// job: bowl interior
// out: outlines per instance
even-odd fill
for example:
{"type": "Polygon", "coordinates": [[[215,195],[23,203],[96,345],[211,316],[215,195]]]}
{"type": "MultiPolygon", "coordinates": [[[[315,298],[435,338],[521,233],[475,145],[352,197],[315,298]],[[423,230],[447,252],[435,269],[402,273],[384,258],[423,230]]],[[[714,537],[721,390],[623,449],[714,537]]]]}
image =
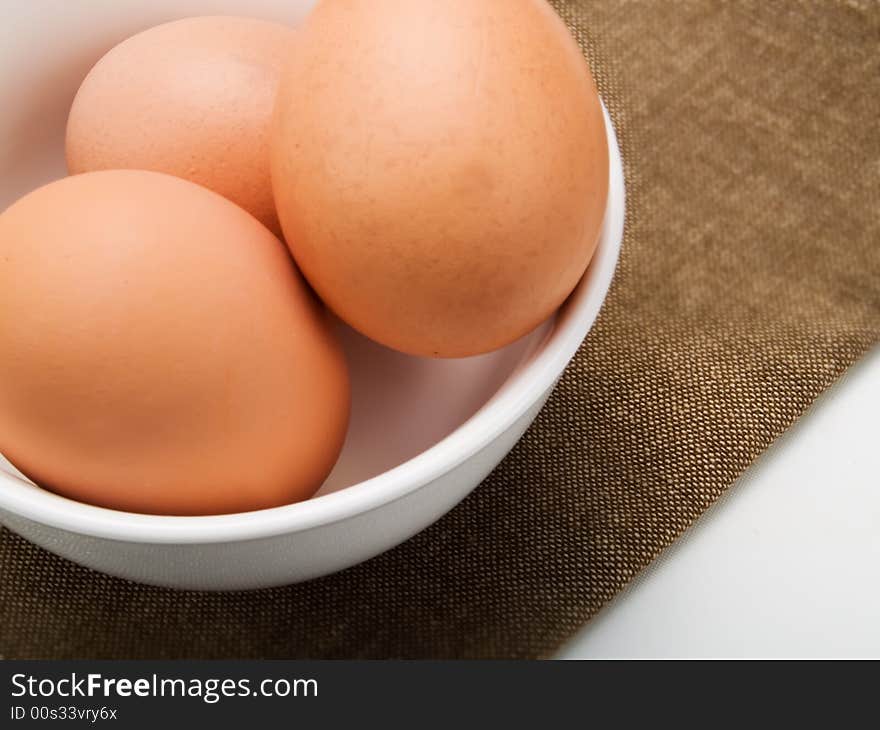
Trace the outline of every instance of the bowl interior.
{"type": "MultiPolygon", "coordinates": [[[[313,5],[313,0],[164,0],[136,3],[118,3],[107,0],[80,0],[76,3],[18,3],[0,33],[0,166],[0,211],[33,188],[66,175],[63,147],[67,113],[78,86],[95,61],[115,43],[144,28],[176,18],[202,14],[240,14],[294,23],[313,5]]],[[[378,345],[337,323],[352,373],[353,406],[351,423],[341,458],[318,494],[328,494],[376,476],[418,455],[457,429],[485,405],[514,372],[536,352],[552,328],[552,322],[505,349],[479,357],[454,360],[431,360],[403,355],[378,345]]],[[[0,455],[0,471],[20,477],[16,469],[0,455]]]]}

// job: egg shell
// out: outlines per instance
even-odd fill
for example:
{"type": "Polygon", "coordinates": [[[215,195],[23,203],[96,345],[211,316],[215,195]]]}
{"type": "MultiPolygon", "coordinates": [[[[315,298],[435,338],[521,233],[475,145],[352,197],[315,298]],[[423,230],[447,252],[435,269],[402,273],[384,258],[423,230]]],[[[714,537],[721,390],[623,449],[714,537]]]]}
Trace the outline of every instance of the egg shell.
{"type": "Polygon", "coordinates": [[[0,215],[0,452],[38,484],[73,499],[119,510],[170,515],[194,515],[239,512],[283,505],[311,497],[333,467],[343,443],[349,412],[349,384],[346,363],[323,310],[301,278],[283,244],[253,217],[214,192],[175,177],[145,171],[105,171],[65,178],[32,192],[0,215]]]}
{"type": "Polygon", "coordinates": [[[280,232],[272,196],[269,168],[268,130],[285,54],[294,37],[293,28],[255,19],[222,16],[192,17],[154,27],[122,41],[97,62],[80,87],[70,111],[66,139],[67,162],[70,173],[122,168],[143,169],[174,174],[212,189],[246,209],[276,233],[280,232]]]}
{"type": "Polygon", "coordinates": [[[385,345],[416,355],[452,357],[474,355],[502,347],[531,331],[559,307],[580,280],[595,249],[604,215],[608,184],[608,152],[602,108],[587,62],[563,23],[544,0],[440,0],[432,3],[403,0],[322,1],[305,22],[285,68],[273,121],[272,172],[276,203],[285,237],[303,273],[326,303],[350,325],[385,345]]]}

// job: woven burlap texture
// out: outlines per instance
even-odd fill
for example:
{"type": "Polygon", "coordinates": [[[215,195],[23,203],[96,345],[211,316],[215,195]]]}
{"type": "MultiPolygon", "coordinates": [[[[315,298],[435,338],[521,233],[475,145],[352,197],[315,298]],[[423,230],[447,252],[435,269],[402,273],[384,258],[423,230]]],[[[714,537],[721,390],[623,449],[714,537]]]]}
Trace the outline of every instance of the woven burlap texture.
{"type": "Polygon", "coordinates": [[[541,415],[514,452],[469,499],[438,523],[403,546],[342,574],[287,588],[236,594],[183,593],[137,585],[89,572],[43,551],[4,531],[0,537],[0,654],[6,657],[80,658],[535,657],[549,655],[683,532],[842,372],[877,341],[880,328],[880,8],[875,2],[719,2],[715,0],[586,2],[559,0],[554,4],[586,50],[620,136],[626,168],[628,219],[622,262],[602,316],[541,415]]]}

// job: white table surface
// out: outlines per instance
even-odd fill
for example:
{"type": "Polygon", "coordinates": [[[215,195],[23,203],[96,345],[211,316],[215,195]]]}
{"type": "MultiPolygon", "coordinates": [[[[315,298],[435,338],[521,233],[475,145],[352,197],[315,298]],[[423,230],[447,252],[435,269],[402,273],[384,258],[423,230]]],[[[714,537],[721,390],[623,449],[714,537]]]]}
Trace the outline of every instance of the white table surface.
{"type": "Polygon", "coordinates": [[[858,364],[814,405],[813,409],[746,472],[736,485],[682,538],[584,628],[562,653],[565,658],[689,657],[880,657],[880,348],[858,364]]]}

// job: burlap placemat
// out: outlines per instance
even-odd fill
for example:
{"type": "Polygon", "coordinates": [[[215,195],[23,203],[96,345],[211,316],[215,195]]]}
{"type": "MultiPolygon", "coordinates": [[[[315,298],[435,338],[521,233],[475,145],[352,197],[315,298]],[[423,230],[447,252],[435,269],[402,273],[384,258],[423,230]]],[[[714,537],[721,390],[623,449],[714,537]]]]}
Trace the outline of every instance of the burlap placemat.
{"type": "Polygon", "coordinates": [[[723,3],[717,0],[614,2],[557,1],[557,7],[586,50],[620,134],[627,174],[629,213],[623,260],[604,313],[543,413],[515,451],[472,497],[435,526],[394,551],[341,574],[290,588],[238,594],[181,593],[132,584],[80,569],[5,532],[0,535],[0,654],[6,657],[82,658],[533,657],[550,654],[684,531],[811,402],[878,339],[880,329],[880,6],[874,0],[723,3]]]}

